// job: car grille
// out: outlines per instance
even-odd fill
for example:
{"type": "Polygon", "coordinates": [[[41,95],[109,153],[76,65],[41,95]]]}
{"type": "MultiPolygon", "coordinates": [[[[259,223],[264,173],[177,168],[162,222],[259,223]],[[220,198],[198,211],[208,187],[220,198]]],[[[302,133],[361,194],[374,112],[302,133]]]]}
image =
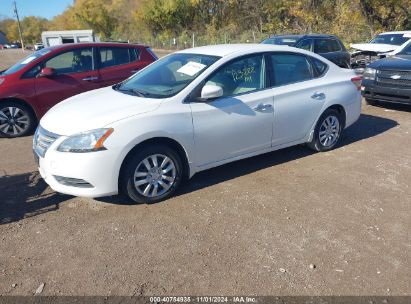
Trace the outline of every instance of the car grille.
{"type": "Polygon", "coordinates": [[[33,140],[33,149],[39,157],[44,157],[48,149],[60,136],[60,135],[55,134],[48,131],[43,128],[39,125],[35,133],[33,140]]]}
{"type": "Polygon", "coordinates": [[[402,71],[382,70],[378,70],[377,73],[377,83],[381,85],[400,87],[411,87],[411,71],[402,71]],[[399,76],[401,78],[395,79],[391,78],[393,77],[397,77],[399,76]]]}

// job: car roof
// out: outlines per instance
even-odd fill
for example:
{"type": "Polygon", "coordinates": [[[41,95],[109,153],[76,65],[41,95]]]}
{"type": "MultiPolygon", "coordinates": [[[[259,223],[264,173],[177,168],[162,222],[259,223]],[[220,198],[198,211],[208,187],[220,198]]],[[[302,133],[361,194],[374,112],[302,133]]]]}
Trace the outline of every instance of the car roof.
{"type": "Polygon", "coordinates": [[[149,46],[138,44],[127,43],[113,42],[84,42],[80,43],[70,43],[57,45],[48,47],[48,49],[53,50],[51,51],[68,48],[66,49],[77,47],[75,46],[82,47],[96,47],[100,46],[104,47],[117,46],[123,46],[127,45],[132,46],[147,47],[149,46]]]}
{"type": "Polygon", "coordinates": [[[411,31],[393,31],[389,32],[384,32],[377,35],[381,35],[396,34],[411,34],[411,31]]]}
{"type": "Polygon", "coordinates": [[[216,56],[225,57],[237,53],[259,52],[276,51],[288,51],[292,50],[294,51],[298,49],[292,49],[288,46],[284,46],[265,44],[223,44],[221,45],[212,45],[199,47],[188,49],[183,50],[176,53],[181,53],[198,54],[216,56]]]}
{"type": "Polygon", "coordinates": [[[286,34],[282,35],[271,35],[270,38],[279,37],[287,37],[292,38],[290,37],[303,38],[337,38],[337,36],[332,34],[295,34],[286,34]]]}
{"type": "Polygon", "coordinates": [[[295,38],[299,39],[303,37],[304,35],[289,34],[285,34],[283,35],[271,35],[266,39],[275,38],[295,38]]]}

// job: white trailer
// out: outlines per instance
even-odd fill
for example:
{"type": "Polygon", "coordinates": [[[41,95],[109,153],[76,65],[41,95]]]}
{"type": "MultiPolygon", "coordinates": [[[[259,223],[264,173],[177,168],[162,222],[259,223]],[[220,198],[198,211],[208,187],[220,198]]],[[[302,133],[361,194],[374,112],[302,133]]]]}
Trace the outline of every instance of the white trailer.
{"type": "Polygon", "coordinates": [[[67,31],[46,31],[42,33],[42,41],[45,47],[69,43],[96,42],[100,41],[99,37],[94,34],[92,30],[71,30],[67,31]]]}

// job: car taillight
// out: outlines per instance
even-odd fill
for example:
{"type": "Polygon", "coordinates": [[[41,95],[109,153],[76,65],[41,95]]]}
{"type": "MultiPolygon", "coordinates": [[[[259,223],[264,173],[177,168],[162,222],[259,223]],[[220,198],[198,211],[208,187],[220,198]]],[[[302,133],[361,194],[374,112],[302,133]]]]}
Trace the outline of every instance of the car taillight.
{"type": "Polygon", "coordinates": [[[356,77],[351,78],[352,83],[356,86],[357,90],[361,91],[359,90],[361,90],[362,77],[358,76],[356,77]]]}

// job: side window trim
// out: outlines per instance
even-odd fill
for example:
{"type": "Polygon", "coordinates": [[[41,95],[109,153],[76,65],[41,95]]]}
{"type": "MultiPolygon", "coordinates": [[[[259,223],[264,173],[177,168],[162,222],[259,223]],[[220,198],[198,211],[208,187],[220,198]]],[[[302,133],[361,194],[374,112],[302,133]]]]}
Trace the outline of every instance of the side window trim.
{"type": "Polygon", "coordinates": [[[273,65],[271,56],[277,53],[270,52],[272,53],[268,53],[264,54],[264,55],[266,59],[265,61],[266,65],[266,77],[268,81],[267,83],[266,81],[267,87],[267,88],[271,88],[275,87],[275,75],[273,69],[273,65]]]}

